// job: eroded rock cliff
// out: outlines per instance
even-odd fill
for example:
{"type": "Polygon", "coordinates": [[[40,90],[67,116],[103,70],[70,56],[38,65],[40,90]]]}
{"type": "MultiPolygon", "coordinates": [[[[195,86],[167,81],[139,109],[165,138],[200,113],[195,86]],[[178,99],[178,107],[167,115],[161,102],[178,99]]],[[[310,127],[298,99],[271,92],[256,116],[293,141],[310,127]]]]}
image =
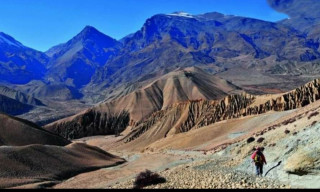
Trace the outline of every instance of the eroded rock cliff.
{"type": "Polygon", "coordinates": [[[245,116],[262,114],[271,111],[285,111],[303,107],[320,99],[320,79],[317,79],[297,89],[287,93],[279,95],[256,96],[245,93],[227,96],[223,99],[219,100],[204,100],[202,99],[176,103],[162,110],[153,113],[140,121],[132,121],[131,113],[126,110],[120,110],[115,111],[112,106],[106,107],[103,103],[98,111],[97,108],[91,109],[81,114],[54,123],[46,126],[46,129],[56,133],[68,139],[75,139],[90,136],[99,135],[118,134],[124,130],[130,125],[132,128],[129,134],[125,137],[123,141],[128,142],[132,141],[138,138],[144,133],[148,132],[148,139],[152,142],[168,136],[185,132],[213,124],[225,120],[243,117],[245,116]]]}
{"type": "Polygon", "coordinates": [[[45,128],[48,130],[69,139],[76,139],[89,136],[100,135],[109,135],[113,134],[117,135],[123,131],[128,125],[130,120],[130,116],[128,112],[124,111],[120,113],[116,114],[103,113],[90,109],[82,115],[75,116],[75,118],[70,121],[64,121],[53,124],[45,128]]]}
{"type": "Polygon", "coordinates": [[[285,111],[303,107],[320,99],[320,79],[317,79],[297,89],[279,96],[278,95],[272,96],[255,96],[248,94],[230,95],[221,100],[215,101],[196,100],[177,104],[172,106],[166,110],[157,112],[150,116],[150,118],[145,121],[138,124],[127,137],[123,138],[125,142],[129,142],[135,140],[144,133],[148,131],[149,137],[159,138],[160,137],[166,137],[171,134],[176,134],[189,131],[189,130],[203,127],[220,121],[252,115],[262,114],[271,111],[285,111]],[[162,134],[156,136],[153,134],[162,134]],[[160,130],[166,130],[164,131],[158,131],[160,130]]]}

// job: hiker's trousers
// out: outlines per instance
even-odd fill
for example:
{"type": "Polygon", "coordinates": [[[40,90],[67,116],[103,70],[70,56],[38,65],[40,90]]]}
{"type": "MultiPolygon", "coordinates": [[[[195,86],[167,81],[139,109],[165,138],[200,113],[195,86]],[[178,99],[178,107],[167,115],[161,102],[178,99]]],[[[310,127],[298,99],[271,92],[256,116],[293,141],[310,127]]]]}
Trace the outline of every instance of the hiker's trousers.
{"type": "Polygon", "coordinates": [[[263,176],[263,165],[256,165],[256,175],[259,176],[259,175],[263,176]]]}

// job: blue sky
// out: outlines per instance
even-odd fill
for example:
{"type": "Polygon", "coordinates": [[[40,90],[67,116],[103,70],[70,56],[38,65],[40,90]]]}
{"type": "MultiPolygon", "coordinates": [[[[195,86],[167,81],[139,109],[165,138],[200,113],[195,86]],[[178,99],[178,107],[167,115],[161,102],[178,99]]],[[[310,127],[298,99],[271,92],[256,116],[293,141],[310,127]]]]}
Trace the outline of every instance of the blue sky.
{"type": "Polygon", "coordinates": [[[100,31],[116,39],[119,39],[140,29],[146,20],[152,16],[159,13],[171,13],[177,11],[184,11],[193,14],[199,14],[216,11],[225,14],[237,15],[256,18],[269,21],[277,21],[286,18],[287,16],[276,12],[270,8],[265,0],[0,0],[0,31],[10,35],[27,46],[41,51],[45,51],[55,45],[66,42],[82,30],[86,25],[90,25],[96,28],[100,31]]]}

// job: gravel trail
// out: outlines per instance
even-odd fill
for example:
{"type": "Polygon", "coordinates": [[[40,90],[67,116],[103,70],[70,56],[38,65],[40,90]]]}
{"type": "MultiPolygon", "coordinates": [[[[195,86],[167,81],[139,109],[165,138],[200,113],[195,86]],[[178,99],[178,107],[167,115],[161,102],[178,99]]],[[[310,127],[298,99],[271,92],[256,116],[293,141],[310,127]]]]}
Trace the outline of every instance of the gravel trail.
{"type": "MultiPolygon", "coordinates": [[[[287,184],[281,183],[278,181],[269,178],[257,177],[253,174],[251,174],[244,172],[236,171],[229,165],[227,159],[219,158],[220,159],[207,160],[181,165],[171,169],[163,171],[158,174],[166,179],[166,182],[161,184],[153,185],[145,187],[145,189],[248,189],[261,188],[265,189],[268,188],[272,189],[277,188],[292,188],[287,184]]],[[[115,185],[109,188],[118,189],[132,189],[134,186],[134,179],[115,185]]]]}

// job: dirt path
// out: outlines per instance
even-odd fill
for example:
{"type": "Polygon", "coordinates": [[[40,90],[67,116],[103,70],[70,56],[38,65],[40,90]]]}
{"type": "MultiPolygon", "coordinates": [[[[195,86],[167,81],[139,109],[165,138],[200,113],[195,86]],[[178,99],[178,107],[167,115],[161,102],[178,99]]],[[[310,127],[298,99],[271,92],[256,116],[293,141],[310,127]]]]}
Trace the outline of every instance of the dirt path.
{"type": "Polygon", "coordinates": [[[169,168],[170,169],[181,164],[192,162],[195,159],[186,153],[182,152],[182,153],[174,155],[170,154],[158,153],[150,153],[131,155],[127,155],[123,156],[128,162],[119,166],[110,168],[102,169],[92,172],[85,173],[78,175],[63,182],[54,186],[53,188],[89,188],[94,189],[109,188],[119,183],[129,180],[133,178],[139,173],[148,169],[152,171],[159,172],[169,168]]]}

